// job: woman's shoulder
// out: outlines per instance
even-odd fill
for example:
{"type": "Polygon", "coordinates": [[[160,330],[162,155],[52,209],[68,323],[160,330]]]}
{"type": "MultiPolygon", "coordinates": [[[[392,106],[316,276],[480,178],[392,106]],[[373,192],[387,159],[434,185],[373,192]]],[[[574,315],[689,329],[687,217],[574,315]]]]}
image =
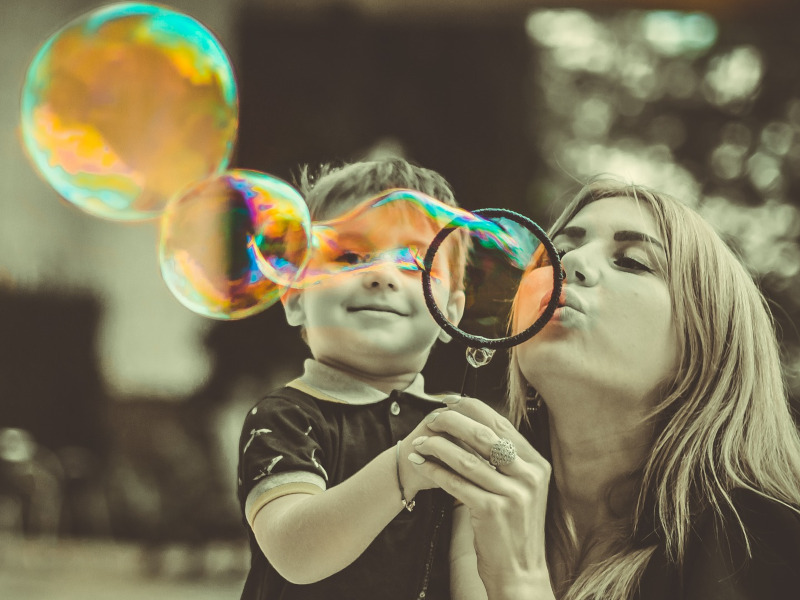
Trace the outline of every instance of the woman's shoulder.
{"type": "Polygon", "coordinates": [[[718,511],[707,510],[698,520],[693,530],[693,544],[705,553],[716,552],[728,552],[732,559],[744,564],[748,562],[791,565],[800,573],[800,513],[798,509],[754,491],[745,489],[736,489],[731,494],[731,503],[722,505],[718,511]]]}
{"type": "MultiPolygon", "coordinates": [[[[800,561],[800,510],[754,491],[745,489],[736,489],[731,494],[732,508],[728,507],[721,510],[725,531],[737,525],[736,518],[740,519],[747,538],[753,547],[753,553],[758,549],[769,551],[781,551],[782,555],[789,555],[800,561]]],[[[800,571],[800,562],[795,564],[800,571]]],[[[719,517],[714,524],[719,525],[719,517]]]]}
{"type": "Polygon", "coordinates": [[[738,489],[731,494],[731,504],[722,506],[717,510],[708,509],[696,518],[686,548],[682,568],[669,564],[662,548],[653,557],[643,577],[640,597],[644,600],[665,598],[691,600],[797,600],[800,587],[800,514],[794,508],[750,490],[738,489]]]}
{"type": "Polygon", "coordinates": [[[731,505],[724,506],[718,511],[712,511],[700,520],[693,533],[694,546],[686,555],[686,585],[689,590],[696,589],[696,597],[744,598],[757,600],[797,599],[800,588],[800,514],[794,508],[750,490],[738,489],[731,493],[731,505]],[[711,590],[725,590],[725,595],[710,595],[711,590]]]}

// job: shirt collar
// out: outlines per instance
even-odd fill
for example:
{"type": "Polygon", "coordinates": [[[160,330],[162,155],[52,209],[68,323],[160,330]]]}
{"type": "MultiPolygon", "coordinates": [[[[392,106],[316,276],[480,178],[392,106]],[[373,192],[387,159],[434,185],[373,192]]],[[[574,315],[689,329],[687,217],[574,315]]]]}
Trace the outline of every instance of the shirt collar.
{"type": "MultiPolygon", "coordinates": [[[[365,405],[372,404],[385,400],[389,395],[363,382],[356,379],[340,370],[324,364],[313,359],[306,359],[304,363],[304,372],[302,376],[288,383],[287,387],[292,387],[309,394],[320,400],[356,405],[365,405]]],[[[441,401],[425,393],[423,376],[418,373],[410,385],[401,391],[429,401],[441,403],[441,401]]]]}

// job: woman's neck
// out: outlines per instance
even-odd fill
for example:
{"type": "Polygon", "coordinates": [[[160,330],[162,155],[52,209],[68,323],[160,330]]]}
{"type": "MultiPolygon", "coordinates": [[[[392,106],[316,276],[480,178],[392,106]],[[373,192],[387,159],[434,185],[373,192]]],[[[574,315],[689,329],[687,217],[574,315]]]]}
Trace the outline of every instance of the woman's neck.
{"type": "Polygon", "coordinates": [[[618,519],[620,511],[632,510],[635,491],[631,486],[631,477],[640,467],[651,440],[651,432],[641,413],[628,405],[622,411],[620,404],[605,403],[595,396],[590,406],[598,408],[591,411],[584,403],[579,411],[573,406],[550,405],[550,440],[555,484],[561,506],[574,524],[580,544],[593,532],[618,519]]]}

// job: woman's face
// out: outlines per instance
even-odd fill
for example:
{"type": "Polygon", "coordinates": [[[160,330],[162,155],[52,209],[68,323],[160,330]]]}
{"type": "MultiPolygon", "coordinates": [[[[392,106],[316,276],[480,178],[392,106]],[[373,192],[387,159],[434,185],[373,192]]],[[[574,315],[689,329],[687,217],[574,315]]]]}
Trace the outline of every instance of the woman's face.
{"type": "MultiPolygon", "coordinates": [[[[553,238],[554,246],[563,253],[562,264],[567,275],[558,310],[541,332],[518,347],[516,357],[524,377],[548,402],[564,395],[584,397],[595,395],[616,398],[626,407],[631,401],[652,403],[659,384],[675,373],[678,360],[678,349],[666,276],[666,253],[649,206],[626,197],[596,200],[584,207],[553,238]]],[[[516,308],[517,330],[528,327],[543,311],[552,288],[552,269],[540,268],[528,272],[521,284],[516,308]]]]}

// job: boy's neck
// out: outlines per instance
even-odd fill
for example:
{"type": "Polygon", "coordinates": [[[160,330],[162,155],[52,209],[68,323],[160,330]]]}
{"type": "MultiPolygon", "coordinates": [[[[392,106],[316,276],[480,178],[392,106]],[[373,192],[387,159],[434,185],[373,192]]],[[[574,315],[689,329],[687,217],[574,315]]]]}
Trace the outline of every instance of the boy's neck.
{"type": "Polygon", "coordinates": [[[337,370],[382,392],[388,394],[395,390],[403,391],[410,386],[418,375],[416,372],[379,375],[364,372],[351,366],[333,361],[316,359],[320,363],[337,370]]]}

